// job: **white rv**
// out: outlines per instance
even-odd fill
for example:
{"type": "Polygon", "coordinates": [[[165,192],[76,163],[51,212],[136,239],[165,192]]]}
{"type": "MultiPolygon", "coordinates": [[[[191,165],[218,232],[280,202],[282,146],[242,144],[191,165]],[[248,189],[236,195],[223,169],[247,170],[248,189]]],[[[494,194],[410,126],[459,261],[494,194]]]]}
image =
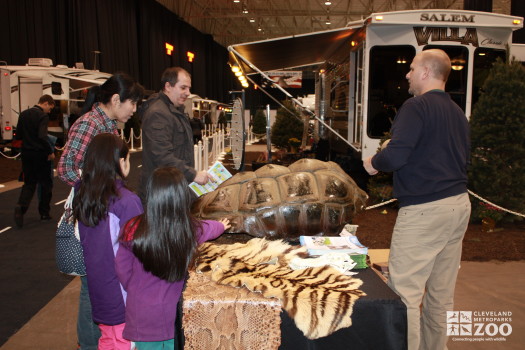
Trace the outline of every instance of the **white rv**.
{"type": "Polygon", "coordinates": [[[31,58],[26,66],[16,66],[0,65],[0,108],[1,136],[0,141],[4,143],[12,140],[14,128],[16,128],[20,112],[35,105],[42,94],[50,94],[57,103],[55,108],[59,108],[60,114],[68,116],[71,112],[72,103],[84,102],[87,91],[91,86],[103,84],[111,75],[107,73],[83,69],[71,68],[59,65],[54,67],[51,60],[46,58],[31,58]]]}
{"type": "Polygon", "coordinates": [[[511,56],[512,56],[518,61],[522,63],[522,65],[525,65],[525,44],[512,44],[511,49],[511,56]]]}
{"type": "MultiPolygon", "coordinates": [[[[441,48],[450,56],[453,68],[446,89],[469,118],[479,97],[482,85],[494,61],[500,56],[504,59],[511,44],[512,32],[523,27],[523,18],[493,13],[471,11],[434,9],[375,13],[360,21],[349,23],[347,27],[334,30],[230,46],[229,50],[235,62],[253,82],[259,81],[257,75],[268,79],[264,72],[279,69],[312,69],[316,75],[316,92],[315,115],[320,125],[320,135],[330,141],[332,151],[347,152],[350,148],[364,158],[374,154],[378,147],[380,138],[389,130],[397,110],[408,97],[408,84],[405,77],[414,56],[420,51],[431,48],[441,48]]],[[[286,94],[291,97],[287,91],[280,89],[286,94]]]]}

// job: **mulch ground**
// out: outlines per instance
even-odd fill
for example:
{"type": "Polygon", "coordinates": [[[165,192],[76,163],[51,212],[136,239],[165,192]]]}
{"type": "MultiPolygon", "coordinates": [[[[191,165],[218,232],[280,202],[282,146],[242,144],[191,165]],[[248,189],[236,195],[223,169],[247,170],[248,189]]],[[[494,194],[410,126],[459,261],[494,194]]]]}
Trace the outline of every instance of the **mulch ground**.
{"type": "MultiPolygon", "coordinates": [[[[520,223],[515,223],[501,224],[496,228],[495,232],[483,232],[481,223],[470,223],[466,232],[463,242],[463,246],[462,261],[484,261],[497,260],[504,261],[521,260],[525,259],[525,221],[520,223]]],[[[357,235],[361,243],[371,248],[380,249],[389,248],[393,229],[397,213],[397,208],[389,206],[373,209],[361,212],[354,218],[353,223],[359,225],[357,235]]]]}

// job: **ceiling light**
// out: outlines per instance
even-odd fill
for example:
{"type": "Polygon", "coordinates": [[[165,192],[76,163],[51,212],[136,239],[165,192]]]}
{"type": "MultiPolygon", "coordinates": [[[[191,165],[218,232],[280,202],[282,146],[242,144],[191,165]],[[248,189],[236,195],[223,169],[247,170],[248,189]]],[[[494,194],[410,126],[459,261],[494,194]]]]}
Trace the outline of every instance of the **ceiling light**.
{"type": "Polygon", "coordinates": [[[459,71],[463,69],[465,64],[466,64],[466,60],[460,57],[457,57],[451,60],[451,66],[452,70],[459,71]]]}
{"type": "Polygon", "coordinates": [[[234,3],[240,3],[240,0],[233,0],[234,3]]]}
{"type": "Polygon", "coordinates": [[[259,26],[257,30],[260,32],[262,31],[262,28],[259,26]]]}
{"type": "Polygon", "coordinates": [[[254,18],[250,18],[249,21],[250,23],[254,23],[255,21],[255,19],[254,18]]]}
{"type": "Polygon", "coordinates": [[[330,25],[331,23],[330,19],[331,18],[327,17],[325,23],[325,24],[330,25]]]}
{"type": "Polygon", "coordinates": [[[325,5],[330,6],[332,4],[331,1],[325,1],[325,5]]]}

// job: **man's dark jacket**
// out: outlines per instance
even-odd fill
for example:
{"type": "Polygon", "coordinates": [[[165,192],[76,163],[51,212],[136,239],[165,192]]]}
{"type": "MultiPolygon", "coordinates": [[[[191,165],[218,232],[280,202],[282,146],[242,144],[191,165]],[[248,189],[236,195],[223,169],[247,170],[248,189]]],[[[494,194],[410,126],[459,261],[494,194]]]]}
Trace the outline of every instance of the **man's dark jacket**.
{"type": "Polygon", "coordinates": [[[192,131],[189,119],[184,113],[184,109],[176,107],[163,92],[151,96],[141,108],[142,132],[142,172],[140,188],[141,195],[144,195],[147,181],[157,167],[173,166],[179,169],[184,175],[188,182],[192,182],[196,175],[194,160],[194,147],[192,131]]]}
{"type": "Polygon", "coordinates": [[[41,152],[49,155],[53,153],[54,151],[48,140],[48,134],[47,130],[48,126],[49,118],[40,106],[36,105],[24,111],[20,114],[16,131],[15,139],[22,140],[22,152],[32,151],[33,152],[41,152]]]}

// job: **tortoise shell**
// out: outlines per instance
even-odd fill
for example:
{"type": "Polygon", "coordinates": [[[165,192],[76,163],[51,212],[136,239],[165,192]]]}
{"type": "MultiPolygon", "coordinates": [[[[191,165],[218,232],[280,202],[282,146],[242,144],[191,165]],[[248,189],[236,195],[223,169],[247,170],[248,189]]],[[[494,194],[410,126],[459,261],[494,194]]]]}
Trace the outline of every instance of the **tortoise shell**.
{"type": "Polygon", "coordinates": [[[195,204],[193,212],[200,219],[214,219],[229,218],[232,224],[230,232],[237,233],[246,233],[255,237],[296,240],[300,235],[331,235],[338,234],[346,223],[350,222],[357,212],[362,210],[368,197],[366,193],[359,188],[351,177],[347,174],[335,162],[325,162],[313,159],[301,159],[287,167],[271,164],[266,165],[253,172],[240,172],[220,185],[216,190],[201,197],[195,204]]]}

